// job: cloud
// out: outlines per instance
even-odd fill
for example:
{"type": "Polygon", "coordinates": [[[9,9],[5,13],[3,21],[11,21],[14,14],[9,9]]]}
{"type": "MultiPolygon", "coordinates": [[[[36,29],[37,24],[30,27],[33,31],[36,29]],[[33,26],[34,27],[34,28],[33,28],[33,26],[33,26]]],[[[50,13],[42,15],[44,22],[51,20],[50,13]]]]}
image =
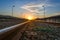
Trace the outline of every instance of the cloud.
{"type": "Polygon", "coordinates": [[[55,12],[57,13],[54,13],[50,16],[53,16],[60,15],[60,12],[55,12]]]}
{"type": "Polygon", "coordinates": [[[42,10],[43,12],[43,6],[48,7],[49,6],[53,6],[49,4],[45,4],[41,3],[42,4],[33,4],[25,5],[20,8],[22,8],[31,12],[40,13],[42,10]]]}
{"type": "Polygon", "coordinates": [[[47,14],[46,13],[46,17],[55,16],[60,15],[60,12],[55,12],[57,13],[47,14]]]}
{"type": "Polygon", "coordinates": [[[26,10],[30,12],[34,12],[34,13],[40,13],[45,10],[43,10],[43,6],[47,7],[52,6],[51,4],[48,4],[49,0],[37,0],[35,3],[33,2],[27,4],[22,6],[21,8],[26,10]],[[39,1],[37,2],[37,1],[39,1]],[[39,2],[39,3],[38,2],[39,2]]]}
{"type": "Polygon", "coordinates": [[[38,14],[38,16],[40,16],[43,15],[44,12],[44,7],[50,7],[50,6],[54,6],[50,4],[47,4],[49,0],[43,0],[43,1],[41,1],[40,3],[29,3],[29,4],[24,5],[21,8],[27,10],[27,11],[38,14]],[[43,7],[43,6],[45,6],[43,7]]]}

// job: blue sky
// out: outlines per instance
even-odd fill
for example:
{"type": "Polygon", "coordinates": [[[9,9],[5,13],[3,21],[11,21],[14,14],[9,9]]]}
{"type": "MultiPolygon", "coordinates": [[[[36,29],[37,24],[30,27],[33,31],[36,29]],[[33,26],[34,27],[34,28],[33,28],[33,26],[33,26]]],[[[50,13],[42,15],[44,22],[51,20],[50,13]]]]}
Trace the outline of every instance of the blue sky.
{"type": "Polygon", "coordinates": [[[42,18],[43,12],[44,12],[43,7],[40,7],[44,5],[45,6],[45,10],[46,16],[49,16],[60,15],[60,0],[0,0],[0,14],[3,15],[12,15],[12,5],[15,5],[14,10],[13,8],[14,13],[13,11],[14,15],[14,16],[19,17],[23,14],[27,12],[31,12],[36,15],[38,16],[36,17],[40,17],[41,16],[42,18]],[[37,15],[37,13],[38,13],[38,14],[37,15]]]}

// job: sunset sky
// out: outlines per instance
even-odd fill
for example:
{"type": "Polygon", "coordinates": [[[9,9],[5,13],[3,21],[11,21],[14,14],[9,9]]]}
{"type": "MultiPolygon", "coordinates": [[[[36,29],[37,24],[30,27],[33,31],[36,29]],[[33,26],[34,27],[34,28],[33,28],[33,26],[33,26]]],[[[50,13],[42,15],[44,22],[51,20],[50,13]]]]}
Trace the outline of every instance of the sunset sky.
{"type": "Polygon", "coordinates": [[[60,15],[60,0],[0,0],[0,15],[12,15],[12,6],[15,5],[15,7],[13,9],[14,16],[19,17],[21,17],[21,15],[29,14],[27,15],[32,14],[34,16],[41,18],[42,18],[44,14],[44,11],[43,4],[45,8],[45,13],[46,17],[51,16],[60,15]]]}

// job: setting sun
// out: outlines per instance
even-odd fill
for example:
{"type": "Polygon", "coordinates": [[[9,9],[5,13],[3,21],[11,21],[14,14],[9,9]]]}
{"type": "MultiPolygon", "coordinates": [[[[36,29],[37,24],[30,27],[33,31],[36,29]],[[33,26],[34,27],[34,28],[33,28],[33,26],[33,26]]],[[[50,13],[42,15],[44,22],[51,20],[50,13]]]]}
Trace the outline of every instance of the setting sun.
{"type": "Polygon", "coordinates": [[[29,20],[33,20],[37,18],[36,15],[30,12],[25,12],[27,13],[22,14],[22,18],[28,19],[29,20]]]}
{"type": "Polygon", "coordinates": [[[35,19],[31,16],[28,16],[27,18],[28,20],[32,20],[35,19]]]}

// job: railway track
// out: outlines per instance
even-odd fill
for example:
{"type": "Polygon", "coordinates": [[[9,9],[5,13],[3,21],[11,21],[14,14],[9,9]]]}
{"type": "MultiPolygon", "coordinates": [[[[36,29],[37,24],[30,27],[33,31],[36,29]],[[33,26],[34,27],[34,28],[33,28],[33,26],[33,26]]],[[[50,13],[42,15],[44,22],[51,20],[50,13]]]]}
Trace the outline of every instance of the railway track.
{"type": "Polygon", "coordinates": [[[1,30],[0,31],[0,40],[12,40],[14,37],[15,36],[24,28],[25,24],[29,23],[29,21],[22,23],[9,27],[1,30]]]}
{"type": "MultiPolygon", "coordinates": [[[[29,30],[25,30],[22,34],[22,35],[19,40],[60,40],[60,34],[59,36],[60,32],[59,29],[53,25],[50,25],[42,22],[36,21],[31,22],[33,23],[27,24],[29,25],[31,29],[27,28],[29,30]]],[[[27,27],[28,27],[28,26],[27,25],[27,27]]]]}
{"type": "MultiPolygon", "coordinates": [[[[5,35],[5,37],[2,37],[0,36],[1,40],[60,40],[60,28],[57,28],[59,26],[55,27],[55,25],[51,25],[46,23],[48,23],[40,22],[40,21],[36,21],[36,20],[35,21],[30,21],[22,25],[17,27],[17,28],[15,28],[9,32],[7,32],[7,34],[5,35]],[[7,34],[8,34],[8,35],[7,34]],[[6,36],[7,35],[7,36],[6,36]]],[[[4,36],[4,33],[3,36],[4,36]]]]}

